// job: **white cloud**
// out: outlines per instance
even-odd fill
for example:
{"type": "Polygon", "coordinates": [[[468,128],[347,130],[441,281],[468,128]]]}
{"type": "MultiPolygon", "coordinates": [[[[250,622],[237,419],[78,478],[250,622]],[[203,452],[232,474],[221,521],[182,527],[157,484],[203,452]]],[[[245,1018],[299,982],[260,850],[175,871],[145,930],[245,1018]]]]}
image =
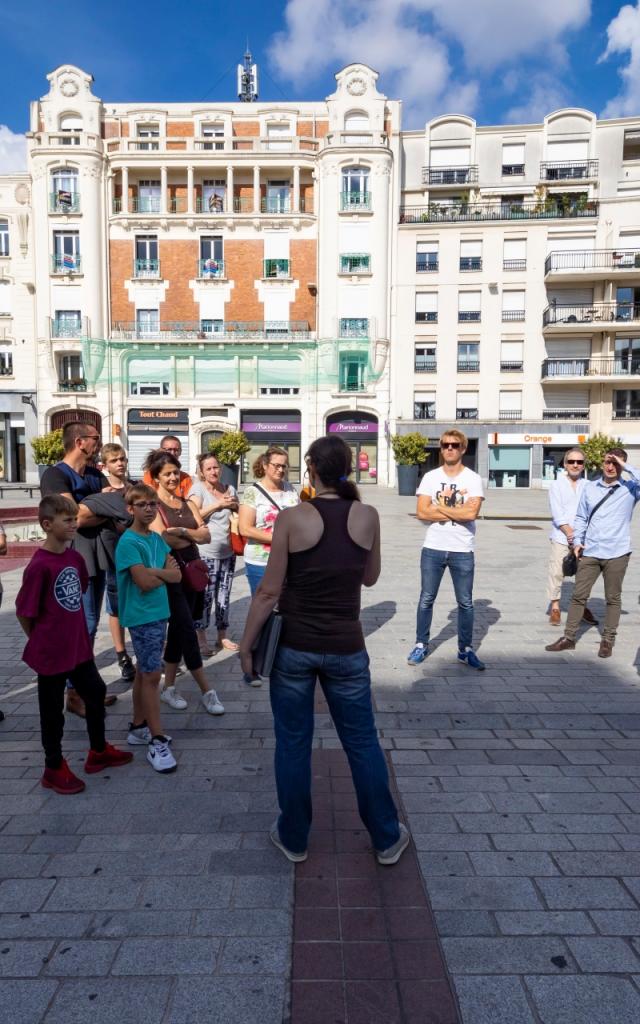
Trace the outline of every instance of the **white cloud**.
{"type": "Polygon", "coordinates": [[[628,63],[619,72],[623,85],[621,92],[607,103],[602,116],[609,117],[636,115],[640,112],[640,1],[634,6],[630,4],[622,6],[615,18],[609,23],[607,30],[608,43],[605,51],[599,60],[602,61],[614,55],[629,53],[628,63]]]}
{"type": "MultiPolygon", "coordinates": [[[[404,121],[407,127],[419,125],[436,114],[451,112],[473,113],[478,101],[480,80],[500,68],[518,67],[523,58],[538,58],[543,65],[561,67],[567,60],[565,44],[568,33],[582,27],[590,17],[590,0],[482,0],[470,7],[469,0],[350,0],[287,0],[285,12],[286,30],[276,35],[270,49],[270,58],[279,75],[300,86],[327,69],[336,69],[352,61],[365,61],[381,73],[381,88],[388,95],[399,96],[405,102],[404,121]],[[467,72],[455,74],[449,48],[452,43],[462,49],[467,72]]],[[[515,106],[513,110],[537,110],[545,95],[552,96],[551,84],[538,88],[538,101],[515,106]]],[[[523,95],[530,99],[530,81],[523,82],[523,95]]]]}
{"type": "Polygon", "coordinates": [[[26,135],[14,133],[8,126],[0,124],[0,174],[8,174],[26,171],[27,167],[26,135]]]}
{"type": "Polygon", "coordinates": [[[567,91],[563,86],[557,75],[542,72],[528,76],[525,81],[523,76],[517,75],[517,86],[512,91],[518,94],[522,102],[517,102],[505,112],[504,117],[506,122],[523,124],[528,123],[540,123],[546,115],[557,109],[570,105],[567,91]]]}

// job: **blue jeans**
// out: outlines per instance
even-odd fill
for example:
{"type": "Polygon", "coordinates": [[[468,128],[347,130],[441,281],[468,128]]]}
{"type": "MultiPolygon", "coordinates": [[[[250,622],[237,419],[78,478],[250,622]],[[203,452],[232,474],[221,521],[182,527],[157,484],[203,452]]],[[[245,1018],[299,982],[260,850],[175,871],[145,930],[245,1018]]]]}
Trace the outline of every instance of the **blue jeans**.
{"type": "Polygon", "coordinates": [[[458,607],[458,646],[461,651],[472,645],[474,615],[472,594],[474,575],[474,554],[469,552],[442,551],[426,547],[421,550],[421,590],[417,613],[416,642],[428,644],[432,620],[433,608],[445,569],[448,566],[451,575],[458,607]]]}
{"type": "Polygon", "coordinates": [[[263,577],[266,570],[266,564],[262,565],[250,564],[245,562],[245,567],[246,577],[250,587],[251,595],[253,596],[262,580],[263,577]]]}
{"type": "Polygon", "coordinates": [[[368,655],[365,650],[349,655],[339,655],[301,652],[280,645],[270,679],[270,693],[276,739],[275,758],[275,774],[280,813],[278,824],[280,838],[287,849],[298,853],[306,850],[312,818],[311,783],[311,756],[314,725],[314,692],[317,678],[320,682],[337,732],[348,758],[356,792],[359,812],[377,850],[385,850],[399,840],[398,814],[390,791],[386,761],[379,744],[372,709],[368,655]]]}

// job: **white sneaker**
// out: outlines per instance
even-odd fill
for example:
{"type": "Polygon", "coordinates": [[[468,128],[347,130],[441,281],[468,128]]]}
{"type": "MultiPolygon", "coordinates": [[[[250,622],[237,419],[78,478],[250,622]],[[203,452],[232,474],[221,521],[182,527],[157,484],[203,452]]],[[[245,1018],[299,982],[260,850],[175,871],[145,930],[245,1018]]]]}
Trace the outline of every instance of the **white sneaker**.
{"type": "Polygon", "coordinates": [[[215,690],[212,689],[201,696],[201,702],[209,714],[216,715],[220,715],[224,714],[224,707],[220,701],[215,690]]]}
{"type": "Polygon", "coordinates": [[[163,773],[170,773],[175,771],[177,767],[177,763],[169,747],[168,741],[166,737],[156,737],[148,744],[147,759],[156,772],[163,773]]]}
{"type": "Polygon", "coordinates": [[[147,745],[151,742],[152,736],[150,730],[146,724],[144,724],[134,729],[133,723],[130,723],[127,739],[127,743],[130,745],[147,745]]]}
{"type": "Polygon", "coordinates": [[[187,702],[176,690],[175,686],[168,687],[160,689],[160,700],[164,702],[174,709],[177,710],[184,710],[188,707],[187,702]]]}

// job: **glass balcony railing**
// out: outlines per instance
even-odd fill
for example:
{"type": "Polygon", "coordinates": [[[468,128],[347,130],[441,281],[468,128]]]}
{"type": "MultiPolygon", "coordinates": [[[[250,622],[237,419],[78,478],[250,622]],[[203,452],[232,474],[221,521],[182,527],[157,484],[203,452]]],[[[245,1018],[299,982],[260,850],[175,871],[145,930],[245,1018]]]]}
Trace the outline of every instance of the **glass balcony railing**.
{"type": "Polygon", "coordinates": [[[80,193],[58,190],[50,194],[49,199],[49,212],[65,214],[76,213],[80,213],[80,193]]]}
{"type": "Polygon", "coordinates": [[[81,273],[82,267],[81,258],[80,254],[54,254],[52,257],[52,274],[77,274],[81,273]]]}
{"type": "Polygon", "coordinates": [[[159,193],[158,195],[140,196],[136,196],[129,199],[129,211],[133,213],[143,213],[156,214],[161,212],[161,197],[159,193]]]}
{"type": "Polygon", "coordinates": [[[160,261],[156,258],[149,259],[141,258],[135,258],[134,263],[133,274],[134,278],[156,278],[160,277],[160,261]]]}
{"type": "Polygon", "coordinates": [[[400,206],[399,221],[402,224],[467,221],[486,221],[591,218],[598,216],[599,204],[597,200],[578,200],[565,205],[560,202],[512,203],[494,203],[480,204],[463,202],[451,203],[433,203],[424,207],[400,206]]]}
{"type": "MultiPolygon", "coordinates": [[[[226,196],[217,194],[211,194],[205,197],[199,196],[196,199],[196,213],[221,213],[225,212],[226,206],[226,196]]],[[[246,211],[237,210],[233,212],[244,212],[246,211]]]]}
{"type": "Polygon", "coordinates": [[[204,279],[217,278],[225,278],[225,265],[224,260],[211,258],[207,258],[198,260],[197,269],[197,276],[204,279]]]}
{"type": "Polygon", "coordinates": [[[371,192],[351,192],[343,192],[341,195],[340,207],[341,211],[356,211],[363,210],[367,211],[371,210],[371,192]]]}
{"type": "Polygon", "coordinates": [[[291,276],[291,261],[288,259],[264,259],[263,277],[266,279],[289,279],[291,276]]]}

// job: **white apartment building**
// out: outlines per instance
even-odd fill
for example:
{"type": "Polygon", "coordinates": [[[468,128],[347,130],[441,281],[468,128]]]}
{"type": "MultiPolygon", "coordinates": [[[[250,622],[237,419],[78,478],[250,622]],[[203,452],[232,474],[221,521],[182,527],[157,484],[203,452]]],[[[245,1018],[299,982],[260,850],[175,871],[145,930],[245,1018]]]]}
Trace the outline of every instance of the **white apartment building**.
{"type": "Polygon", "coordinates": [[[471,438],[469,461],[493,487],[541,486],[553,479],[566,447],[599,430],[620,438],[636,457],[640,451],[640,118],[600,121],[586,109],[563,109],[550,114],[541,125],[477,126],[471,118],[457,115],[436,118],[421,131],[402,132],[402,195],[399,216],[392,326],[392,403],[398,432],[418,431],[429,437],[434,459],[441,430],[455,424],[471,438]]]}
{"type": "Polygon", "coordinates": [[[182,437],[184,463],[193,471],[194,457],[214,435],[234,426],[246,430],[252,445],[242,476],[265,444],[279,442],[289,450],[292,481],[300,480],[305,446],[324,431],[340,433],[352,443],[360,483],[387,482],[390,471],[385,428],[390,419],[389,340],[392,255],[396,222],[400,106],[376,90],[377,73],[357,63],[336,74],[336,91],[322,103],[112,104],[93,95],[91,75],[67,64],[49,74],[50,93],[32,104],[28,172],[33,183],[36,295],[38,426],[41,433],[80,416],[93,422],[105,440],[118,439],[129,449],[132,474],[138,474],[144,456],[169,431],[182,437]]]}
{"type": "Polygon", "coordinates": [[[34,327],[34,300],[35,284],[33,231],[30,178],[26,173],[0,176],[0,481],[37,483],[37,473],[29,441],[37,434],[36,377],[36,351],[34,327]]]}

